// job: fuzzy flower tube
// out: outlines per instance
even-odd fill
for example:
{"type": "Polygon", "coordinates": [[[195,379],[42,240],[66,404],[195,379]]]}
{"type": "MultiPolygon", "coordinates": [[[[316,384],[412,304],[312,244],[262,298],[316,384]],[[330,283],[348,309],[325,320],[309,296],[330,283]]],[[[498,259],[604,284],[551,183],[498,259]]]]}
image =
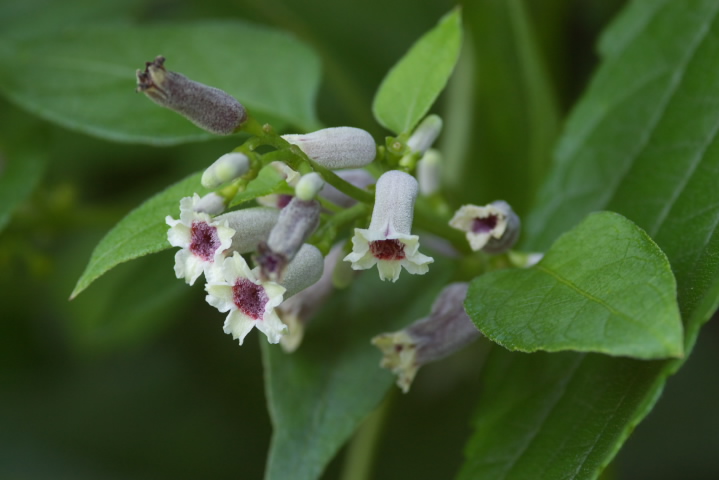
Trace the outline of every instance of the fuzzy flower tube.
{"type": "Polygon", "coordinates": [[[382,334],[372,339],[372,343],[382,351],[383,357],[380,365],[393,371],[397,376],[397,384],[406,394],[419,368],[424,365],[441,359],[459,350],[479,338],[481,334],[464,310],[463,304],[468,288],[468,283],[454,283],[445,287],[440,293],[432,306],[429,316],[421,319],[404,329],[396,332],[382,334]]]}
{"type": "Polygon", "coordinates": [[[414,177],[401,171],[393,170],[382,175],[377,182],[374,207],[369,229],[356,229],[352,239],[353,251],[343,259],[350,262],[354,270],[365,270],[377,265],[380,279],[397,281],[403,266],[410,274],[425,274],[429,269],[428,264],[433,262],[432,258],[419,253],[419,236],[411,234],[414,206],[418,190],[417,182],[414,177]]]}

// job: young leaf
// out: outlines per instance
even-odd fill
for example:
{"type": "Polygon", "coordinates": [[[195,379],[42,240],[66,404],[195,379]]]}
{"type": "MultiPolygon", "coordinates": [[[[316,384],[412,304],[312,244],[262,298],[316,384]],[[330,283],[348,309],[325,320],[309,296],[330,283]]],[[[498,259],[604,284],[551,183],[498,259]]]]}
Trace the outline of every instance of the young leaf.
{"type": "Polygon", "coordinates": [[[160,53],[167,58],[166,66],[195,80],[227,91],[247,107],[250,113],[265,120],[270,119],[292,124],[303,129],[312,129],[318,125],[314,110],[314,102],[320,78],[319,60],[309,48],[285,34],[262,27],[236,21],[165,25],[117,26],[69,28],[56,33],[24,39],[0,39],[0,90],[17,104],[47,119],[82,132],[116,141],[168,145],[211,138],[210,134],[201,130],[179,115],[156,105],[141,94],[135,94],[135,71],[160,53]],[[288,72],[292,73],[292,82],[286,82],[288,72]]]}
{"type": "Polygon", "coordinates": [[[396,330],[427,314],[432,300],[451,275],[449,266],[434,264],[434,275],[416,276],[410,275],[388,288],[386,283],[378,281],[376,270],[366,272],[353,284],[352,289],[336,294],[321,316],[310,324],[303,343],[295,353],[289,355],[262,340],[268,406],[274,429],[265,478],[269,480],[281,479],[312,480],[319,478],[324,468],[365,417],[376,407],[395,380],[394,375],[378,367],[382,354],[369,342],[372,337],[383,332],[396,330]]]}
{"type": "Polygon", "coordinates": [[[477,277],[472,283],[465,303],[467,311],[478,327],[488,338],[510,349],[526,352],[571,350],[589,351],[647,359],[681,356],[683,339],[682,324],[676,300],[676,284],[667,259],[651,239],[626,218],[610,212],[601,212],[589,216],[578,226],[558,239],[539,264],[529,269],[503,270],[477,277]]]}
{"type": "MultiPolygon", "coordinates": [[[[533,249],[543,249],[590,211],[607,208],[625,215],[644,229],[667,255],[676,277],[679,305],[685,328],[684,354],[689,355],[699,329],[714,312],[719,301],[719,193],[714,172],[719,171],[719,150],[715,139],[719,130],[719,103],[705,101],[716,96],[719,73],[719,3],[660,0],[632,2],[606,33],[600,45],[604,60],[587,92],[570,118],[555,158],[555,165],[543,189],[540,202],[527,224],[527,244],[533,249]]],[[[458,478],[596,478],[658,398],[667,377],[679,368],[685,359],[649,362],[590,354],[519,354],[496,348],[487,364],[485,389],[475,422],[476,430],[465,452],[467,460],[458,478]]]]}
{"type": "MultiPolygon", "coordinates": [[[[70,297],[74,298],[100,276],[120,263],[170,248],[167,238],[168,227],[165,221],[166,215],[179,216],[179,202],[181,198],[197,193],[203,196],[208,190],[201,186],[200,179],[202,174],[198,173],[184,179],[149,199],[122,219],[100,242],[95,248],[87,266],[77,283],[70,297]]],[[[273,193],[282,180],[272,168],[264,168],[255,180],[233,201],[234,205],[265,195],[273,193]]]]}
{"type": "Polygon", "coordinates": [[[458,57],[462,39],[461,20],[461,11],[457,8],[442,18],[438,24],[418,40],[405,55],[388,73],[382,82],[375,96],[372,107],[375,117],[380,124],[397,134],[409,131],[424,117],[445,86],[453,70],[458,57]]]}

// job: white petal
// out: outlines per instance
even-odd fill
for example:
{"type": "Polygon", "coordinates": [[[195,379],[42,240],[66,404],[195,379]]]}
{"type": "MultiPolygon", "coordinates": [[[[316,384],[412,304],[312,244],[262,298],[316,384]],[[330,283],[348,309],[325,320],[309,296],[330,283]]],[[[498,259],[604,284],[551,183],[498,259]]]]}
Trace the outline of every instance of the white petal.
{"type": "MultiPolygon", "coordinates": [[[[187,257],[185,264],[185,277],[186,281],[189,285],[193,285],[199,276],[204,273],[204,269],[205,261],[191,254],[190,253],[187,257]]],[[[184,249],[180,251],[188,251],[184,249]]]]}
{"type": "Polygon", "coordinates": [[[285,294],[286,289],[280,285],[274,282],[263,282],[262,285],[265,291],[268,296],[268,301],[265,307],[266,311],[273,309],[282,303],[284,292],[285,294]]]}
{"type": "Polygon", "coordinates": [[[216,308],[221,312],[226,312],[237,308],[233,300],[232,286],[226,285],[208,284],[204,287],[208,293],[206,300],[210,305],[216,308]]]}
{"type": "Polygon", "coordinates": [[[174,247],[188,248],[191,242],[191,232],[189,227],[183,224],[179,220],[175,220],[168,216],[165,221],[171,226],[167,234],[168,242],[174,247]],[[172,224],[169,222],[172,221],[172,224]]]}
{"type": "Polygon", "coordinates": [[[223,326],[223,331],[228,334],[232,334],[233,338],[239,340],[240,345],[242,345],[245,337],[250,332],[257,322],[238,310],[233,310],[227,317],[223,326]]]}
{"type": "Polygon", "coordinates": [[[377,263],[380,279],[383,280],[390,279],[393,283],[398,279],[401,271],[401,265],[400,261],[394,260],[378,260],[377,263]]]}
{"type": "Polygon", "coordinates": [[[475,233],[469,232],[465,234],[472,250],[477,251],[482,249],[490,239],[490,233],[475,233]]]}
{"type": "Polygon", "coordinates": [[[274,344],[279,343],[281,336],[287,333],[288,327],[282,323],[276,312],[273,309],[265,313],[263,320],[255,323],[255,326],[267,336],[269,343],[274,344]]]}

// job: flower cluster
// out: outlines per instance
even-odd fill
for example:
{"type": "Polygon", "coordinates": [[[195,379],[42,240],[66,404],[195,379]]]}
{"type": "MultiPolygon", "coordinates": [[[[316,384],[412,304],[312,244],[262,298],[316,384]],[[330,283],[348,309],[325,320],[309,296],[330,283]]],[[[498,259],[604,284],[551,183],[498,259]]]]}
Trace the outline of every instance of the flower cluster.
{"type": "MultiPolygon", "coordinates": [[[[442,131],[442,119],[429,114],[415,130],[387,140],[387,147],[378,147],[370,133],[355,127],[328,128],[305,134],[277,135],[269,125],[260,126],[238,101],[221,91],[198,83],[164,68],[164,57],[158,57],[137,73],[138,89],[158,104],[179,112],[200,127],[221,135],[243,130],[252,138],[210,165],[202,176],[201,185],[212,192],[202,197],[197,194],[181,199],[179,220],[167,216],[169,244],[180,248],[175,257],[175,274],[191,285],[204,273],[207,303],[226,314],[223,330],[241,343],[254,326],[266,335],[269,343],[280,343],[287,353],[298,349],[308,323],[339,285],[347,286],[358,272],[376,267],[381,281],[397,282],[403,269],[409,274],[426,275],[435,259],[420,252],[420,236],[411,230],[417,222],[435,253],[461,261],[464,255],[505,254],[508,263],[527,267],[537,258],[510,251],[520,233],[520,220],[507,203],[500,200],[484,206],[464,205],[451,216],[451,209],[441,193],[442,155],[431,147],[442,131]],[[250,187],[265,166],[281,178],[273,189],[260,188],[261,196],[236,196],[250,187]],[[451,229],[464,231],[468,244],[463,243],[451,229]],[[415,210],[422,208],[422,217],[415,222],[415,210]],[[244,202],[253,199],[261,206],[249,206],[244,202]],[[251,257],[253,269],[243,255],[251,257]],[[240,209],[226,209],[240,203],[240,209]]],[[[406,393],[419,367],[452,353],[481,335],[462,307],[468,284],[461,282],[448,285],[437,297],[428,316],[397,332],[381,334],[371,341],[385,354],[381,364],[397,374],[399,385],[406,393]]]]}

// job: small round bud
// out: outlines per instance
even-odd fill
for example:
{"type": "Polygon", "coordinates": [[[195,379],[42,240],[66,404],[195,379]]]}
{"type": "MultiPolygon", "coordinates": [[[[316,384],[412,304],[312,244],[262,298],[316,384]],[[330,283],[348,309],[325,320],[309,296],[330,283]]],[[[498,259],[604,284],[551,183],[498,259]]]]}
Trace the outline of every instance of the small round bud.
{"type": "Polygon", "coordinates": [[[241,153],[233,152],[223,155],[209,167],[205,171],[202,176],[201,182],[204,187],[210,189],[216,188],[223,184],[231,181],[242,176],[249,171],[250,165],[248,157],[241,153]]]}
{"type": "Polygon", "coordinates": [[[221,214],[225,209],[226,205],[223,197],[213,192],[202,197],[197,203],[194,208],[195,212],[205,213],[212,216],[221,214]]]}
{"type": "Polygon", "coordinates": [[[372,162],[376,156],[376,145],[371,135],[364,130],[352,127],[333,127],[306,134],[293,134],[283,135],[282,138],[292,145],[296,145],[310,158],[326,168],[334,169],[345,168],[357,168],[365,166],[372,162]]]}
{"type": "Polygon", "coordinates": [[[440,117],[434,114],[426,117],[415,130],[407,142],[407,146],[413,151],[423,154],[430,148],[440,133],[443,125],[443,123],[440,117]]]}
{"type": "Polygon", "coordinates": [[[325,183],[322,177],[317,172],[312,172],[301,177],[295,188],[295,194],[298,199],[305,201],[313,200],[322,189],[324,187],[325,183]]]}
{"type": "Polygon", "coordinates": [[[157,104],[175,111],[184,116],[197,126],[209,132],[221,135],[228,135],[233,133],[247,118],[246,110],[242,104],[229,94],[219,89],[196,82],[176,72],[167,71],[164,66],[165,58],[159,55],[153,62],[146,62],[145,71],[137,70],[136,74],[137,82],[137,92],[141,92],[157,104]]]}

